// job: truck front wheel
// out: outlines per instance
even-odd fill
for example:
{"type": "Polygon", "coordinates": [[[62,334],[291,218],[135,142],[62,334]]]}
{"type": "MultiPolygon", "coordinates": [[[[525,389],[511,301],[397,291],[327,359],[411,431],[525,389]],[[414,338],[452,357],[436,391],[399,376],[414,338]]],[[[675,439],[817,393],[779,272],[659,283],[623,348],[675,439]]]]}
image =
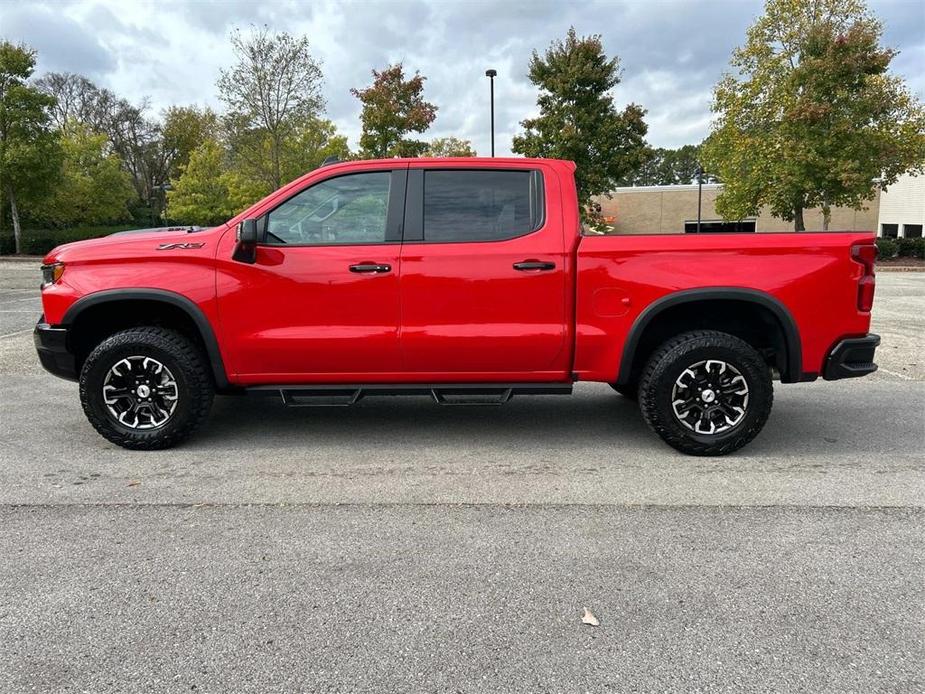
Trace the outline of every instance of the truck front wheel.
{"type": "Polygon", "coordinates": [[[651,356],[644,370],[639,389],[639,405],[647,424],[669,445],[686,454],[710,456],[727,454],[744,446],[760,432],[769,416],[773,400],[773,392],[770,371],[759,353],[747,343],[732,335],[715,331],[692,331],[680,335],[666,342],[651,356]]]}
{"type": "Polygon", "coordinates": [[[207,417],[214,395],[214,384],[204,356],[199,348],[189,339],[176,331],[155,327],[140,327],[119,332],[105,339],[90,353],[82,367],[79,382],[80,400],[87,418],[98,433],[113,443],[128,449],[149,450],[168,448],[186,439],[207,417]]]}

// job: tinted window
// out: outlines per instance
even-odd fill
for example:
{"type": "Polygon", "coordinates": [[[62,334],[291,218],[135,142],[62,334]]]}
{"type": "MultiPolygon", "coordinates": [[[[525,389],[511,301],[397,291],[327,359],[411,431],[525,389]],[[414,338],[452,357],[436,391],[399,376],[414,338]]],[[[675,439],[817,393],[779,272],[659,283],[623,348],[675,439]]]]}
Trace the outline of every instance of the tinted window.
{"type": "Polygon", "coordinates": [[[527,171],[424,171],[423,231],[425,241],[439,242],[504,240],[526,234],[538,228],[542,223],[542,178],[539,172],[527,171]]]}
{"type": "Polygon", "coordinates": [[[881,224],[881,236],[885,238],[898,238],[898,224],[881,224]]]}
{"type": "Polygon", "coordinates": [[[269,213],[267,225],[267,243],[311,245],[379,243],[385,242],[390,179],[390,171],[348,175],[326,180],[309,187],[280,205],[269,213]]]}
{"type": "MultiPolygon", "coordinates": [[[[700,224],[700,233],[732,233],[755,232],[755,220],[742,220],[734,221],[712,220],[702,220],[700,224]]],[[[685,233],[697,233],[697,220],[685,221],[685,233]]]]}

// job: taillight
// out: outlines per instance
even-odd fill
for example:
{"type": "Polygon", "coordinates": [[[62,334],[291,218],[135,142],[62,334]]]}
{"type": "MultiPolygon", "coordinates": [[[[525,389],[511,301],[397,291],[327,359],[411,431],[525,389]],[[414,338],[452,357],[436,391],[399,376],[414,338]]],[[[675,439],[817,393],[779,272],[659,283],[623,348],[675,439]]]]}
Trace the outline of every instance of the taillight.
{"type": "Polygon", "coordinates": [[[875,263],[878,251],[876,246],[872,241],[859,243],[851,246],[851,256],[854,261],[862,265],[864,269],[858,284],[857,309],[866,312],[871,311],[875,292],[875,263]]]}

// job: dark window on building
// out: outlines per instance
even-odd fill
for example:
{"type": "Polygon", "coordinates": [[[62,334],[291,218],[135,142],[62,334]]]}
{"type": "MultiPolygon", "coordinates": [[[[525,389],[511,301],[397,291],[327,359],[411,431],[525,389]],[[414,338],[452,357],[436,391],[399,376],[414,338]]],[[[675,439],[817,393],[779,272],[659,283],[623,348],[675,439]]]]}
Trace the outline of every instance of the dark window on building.
{"type": "Polygon", "coordinates": [[[425,241],[436,242],[495,241],[509,239],[529,233],[539,228],[543,221],[543,185],[541,173],[534,171],[500,171],[480,170],[435,171],[429,170],[424,172],[423,231],[425,241]]]}
{"type": "MultiPolygon", "coordinates": [[[[700,233],[750,233],[756,231],[755,224],[755,220],[723,221],[722,220],[702,220],[700,224],[700,233]]],[[[697,233],[697,220],[692,221],[686,221],[684,229],[685,233],[697,233]]]]}
{"type": "Polygon", "coordinates": [[[897,238],[898,234],[898,224],[881,224],[881,237],[886,238],[897,238]]]}
{"type": "Polygon", "coordinates": [[[919,224],[904,224],[904,236],[907,238],[922,238],[923,234],[923,225],[919,224]]]}

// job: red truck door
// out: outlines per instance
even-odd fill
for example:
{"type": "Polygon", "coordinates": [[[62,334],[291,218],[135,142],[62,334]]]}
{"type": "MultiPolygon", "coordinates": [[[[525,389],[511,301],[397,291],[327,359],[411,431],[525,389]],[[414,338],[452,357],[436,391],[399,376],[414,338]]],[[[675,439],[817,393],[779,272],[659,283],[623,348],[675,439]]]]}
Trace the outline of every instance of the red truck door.
{"type": "Polygon", "coordinates": [[[559,189],[548,185],[555,175],[521,163],[499,163],[500,168],[472,168],[472,164],[431,162],[409,170],[401,274],[401,348],[405,370],[436,380],[491,380],[551,381],[567,379],[570,355],[567,346],[566,257],[561,218],[554,198],[559,189]]]}
{"type": "Polygon", "coordinates": [[[281,199],[271,199],[266,210],[259,210],[258,228],[266,231],[265,242],[259,245],[255,264],[232,261],[234,233],[226,234],[219,252],[218,292],[220,320],[235,372],[242,383],[366,380],[369,375],[401,371],[399,344],[399,287],[401,222],[407,170],[379,166],[311,179],[304,188],[281,199]]]}

